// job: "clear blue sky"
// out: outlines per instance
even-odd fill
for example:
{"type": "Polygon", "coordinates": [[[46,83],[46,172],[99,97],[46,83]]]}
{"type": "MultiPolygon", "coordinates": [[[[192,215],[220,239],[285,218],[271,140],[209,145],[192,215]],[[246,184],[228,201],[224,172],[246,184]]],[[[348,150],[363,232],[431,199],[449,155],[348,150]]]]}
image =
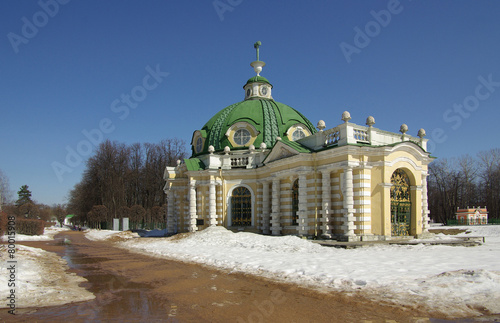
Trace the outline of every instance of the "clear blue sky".
{"type": "Polygon", "coordinates": [[[377,128],[398,132],[400,124],[407,123],[410,135],[416,135],[419,128],[425,128],[435,157],[446,158],[499,147],[496,132],[500,115],[500,1],[405,0],[397,1],[271,1],[255,0],[185,1],[65,0],[17,1],[0,1],[0,90],[0,169],[8,176],[14,196],[21,185],[28,184],[37,202],[49,204],[65,202],[69,190],[80,181],[88,156],[85,130],[95,142],[105,139],[128,143],[158,142],[165,138],[179,138],[189,144],[193,131],[201,128],[210,117],[223,108],[244,98],[243,85],[254,73],[248,64],[255,59],[254,41],[261,40],[260,58],[267,64],[262,73],[274,86],[273,99],[298,109],[315,124],[322,118],[329,128],[339,125],[342,111],[349,110],[354,123],[365,125],[366,116],[374,115],[377,128]],[[67,159],[69,150],[80,151],[80,159],[67,159]],[[121,101],[131,95],[129,106],[137,105],[133,110],[121,101]],[[56,174],[53,165],[66,165],[56,174]]]}

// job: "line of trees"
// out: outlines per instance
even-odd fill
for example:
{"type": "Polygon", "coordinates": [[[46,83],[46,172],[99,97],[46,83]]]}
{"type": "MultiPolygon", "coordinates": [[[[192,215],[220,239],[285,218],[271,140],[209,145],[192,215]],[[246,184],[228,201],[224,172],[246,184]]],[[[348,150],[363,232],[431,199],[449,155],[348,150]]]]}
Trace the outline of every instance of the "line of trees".
{"type": "MultiPolygon", "coordinates": [[[[185,143],[177,139],[166,139],[157,144],[150,143],[126,145],[122,143],[107,141],[101,143],[94,155],[89,159],[81,182],[77,184],[70,193],[68,207],[68,211],[76,215],[73,219],[75,224],[85,224],[95,228],[101,228],[103,223],[111,223],[113,218],[130,218],[131,228],[145,227],[150,228],[164,226],[166,219],[166,201],[163,189],[165,183],[163,177],[165,166],[176,166],[177,160],[186,158],[185,143]]],[[[445,223],[449,220],[454,220],[457,207],[487,206],[490,219],[500,219],[500,148],[478,153],[476,158],[466,155],[457,158],[437,159],[429,165],[428,188],[428,200],[431,218],[434,222],[445,223]]]]}
{"type": "Polygon", "coordinates": [[[42,203],[38,203],[32,199],[32,194],[30,190],[28,185],[22,185],[17,193],[18,194],[18,198],[14,203],[10,202],[3,204],[3,210],[9,215],[15,215],[19,218],[30,219],[34,219],[46,221],[50,221],[50,219],[56,206],[51,207],[42,203]]]}
{"type": "Polygon", "coordinates": [[[477,158],[465,155],[458,158],[446,159],[438,159],[429,165],[428,190],[428,197],[431,219],[439,223],[446,223],[447,220],[454,220],[457,207],[463,208],[477,206],[487,207],[489,215],[489,219],[500,219],[500,149],[496,148],[478,153],[477,158]]]}
{"type": "Polygon", "coordinates": [[[100,144],[93,156],[88,160],[81,182],[76,185],[70,193],[68,207],[69,212],[74,214],[73,223],[82,225],[86,224],[92,227],[101,227],[102,223],[111,223],[113,218],[129,218],[133,227],[152,227],[151,222],[160,225],[165,222],[166,210],[165,204],[166,200],[163,190],[165,183],[163,177],[165,166],[175,166],[178,160],[186,157],[185,144],[181,139],[166,139],[156,144],[148,143],[143,144],[137,143],[129,145],[108,140],[100,144]]]}
{"type": "Polygon", "coordinates": [[[53,221],[56,219],[62,224],[67,213],[64,205],[58,204],[53,205],[52,207],[41,203],[38,203],[32,199],[32,194],[27,185],[23,185],[17,193],[19,198],[14,202],[8,202],[3,205],[3,212],[0,212],[3,218],[0,221],[0,232],[5,231],[6,217],[13,215],[17,216],[15,229],[18,234],[37,235],[43,234],[44,229],[46,222],[53,221]]]}

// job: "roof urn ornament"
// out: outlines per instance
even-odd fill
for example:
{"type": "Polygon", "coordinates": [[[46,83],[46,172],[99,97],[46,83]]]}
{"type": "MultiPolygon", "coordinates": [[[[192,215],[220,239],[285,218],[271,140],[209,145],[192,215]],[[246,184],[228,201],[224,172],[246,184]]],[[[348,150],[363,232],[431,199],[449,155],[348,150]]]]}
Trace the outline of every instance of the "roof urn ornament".
{"type": "Polygon", "coordinates": [[[249,146],[249,151],[251,154],[255,153],[256,148],[255,147],[253,144],[249,146]]]}
{"type": "Polygon", "coordinates": [[[350,119],[351,121],[351,117],[349,112],[348,111],[344,111],[342,114],[342,119],[345,123],[349,122],[350,119]]]}
{"type": "Polygon", "coordinates": [[[366,120],[366,125],[370,127],[371,127],[375,124],[375,120],[373,116],[368,116],[366,120]]]}
{"type": "Polygon", "coordinates": [[[402,124],[400,127],[400,131],[402,134],[401,138],[403,142],[405,139],[405,135],[408,130],[408,126],[406,124],[402,124]]]}
{"type": "Polygon", "coordinates": [[[224,151],[225,155],[229,155],[230,151],[230,147],[229,146],[225,146],[224,151]]]}
{"type": "Polygon", "coordinates": [[[208,152],[211,154],[213,154],[215,151],[215,149],[213,145],[210,145],[208,148],[208,152]]]}
{"type": "Polygon", "coordinates": [[[261,151],[265,151],[267,147],[266,143],[264,142],[263,141],[260,145],[260,147],[261,151]]]}
{"type": "Polygon", "coordinates": [[[424,129],[422,128],[418,130],[418,135],[417,133],[418,137],[420,137],[422,140],[426,135],[426,133],[424,129]]]}
{"type": "Polygon", "coordinates": [[[317,128],[319,131],[323,131],[326,127],[325,121],[323,120],[319,120],[317,124],[317,128]]]}

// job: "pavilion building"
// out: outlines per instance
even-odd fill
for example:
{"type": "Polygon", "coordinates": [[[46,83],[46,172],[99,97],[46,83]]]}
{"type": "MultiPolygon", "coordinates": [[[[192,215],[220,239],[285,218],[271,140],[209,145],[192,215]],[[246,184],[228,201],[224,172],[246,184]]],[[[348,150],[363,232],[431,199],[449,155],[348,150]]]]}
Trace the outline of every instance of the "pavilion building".
{"type": "Polygon", "coordinates": [[[244,84],[244,100],[220,110],[200,129],[194,131],[191,144],[193,156],[178,163],[177,167],[166,167],[164,175],[166,182],[164,190],[168,200],[167,224],[168,232],[193,232],[211,226],[223,226],[231,230],[276,235],[296,235],[308,237],[330,238],[345,241],[370,240],[384,240],[396,236],[418,236],[427,232],[429,223],[427,193],[428,165],[433,159],[427,151],[427,141],[424,129],[419,129],[417,138],[407,134],[408,128],[405,124],[401,125],[399,134],[374,128],[375,120],[371,115],[366,120],[366,126],[352,123],[349,112],[345,111],[341,114],[342,123],[328,130],[324,121],[320,120],[315,127],[303,114],[288,105],[275,101],[272,95],[273,85],[260,74],[265,63],[259,60],[259,42],[256,42],[257,60],[251,63],[256,74],[244,84]]]}

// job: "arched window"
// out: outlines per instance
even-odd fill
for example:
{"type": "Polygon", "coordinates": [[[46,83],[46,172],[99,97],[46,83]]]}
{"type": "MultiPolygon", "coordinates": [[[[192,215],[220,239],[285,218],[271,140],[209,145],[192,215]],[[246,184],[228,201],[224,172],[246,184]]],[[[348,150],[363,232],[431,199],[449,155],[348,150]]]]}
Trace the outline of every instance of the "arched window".
{"type": "Polygon", "coordinates": [[[285,134],[291,142],[292,141],[296,141],[311,135],[311,134],[307,127],[301,123],[297,123],[288,128],[288,129],[285,134]]]}
{"type": "Polygon", "coordinates": [[[252,217],[251,192],[246,188],[241,186],[234,189],[231,196],[231,226],[252,226],[252,217]]]}
{"type": "Polygon", "coordinates": [[[397,169],[391,176],[391,214],[392,236],[404,236],[409,235],[411,219],[411,202],[410,179],[403,169],[397,169]]]}
{"type": "Polygon", "coordinates": [[[292,225],[298,225],[298,218],[299,200],[299,179],[295,180],[292,186],[292,225]]]}

